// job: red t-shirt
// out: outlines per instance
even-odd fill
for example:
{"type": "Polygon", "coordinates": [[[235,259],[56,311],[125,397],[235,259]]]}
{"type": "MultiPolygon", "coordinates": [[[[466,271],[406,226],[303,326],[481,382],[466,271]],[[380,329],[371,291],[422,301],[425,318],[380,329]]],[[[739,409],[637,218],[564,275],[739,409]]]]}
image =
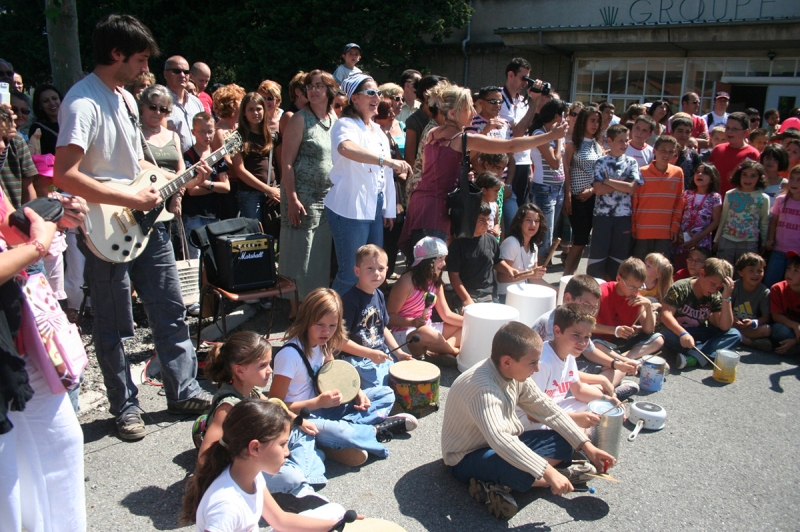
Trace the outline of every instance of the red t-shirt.
{"type": "Polygon", "coordinates": [[[759,161],[760,153],[757,149],[750,145],[746,145],[741,148],[734,148],[730,147],[729,143],[722,143],[713,149],[708,161],[715,165],[719,172],[720,176],[720,194],[723,198],[726,192],[734,188],[731,183],[731,177],[734,171],[746,158],[759,161]]]}
{"type": "Polygon", "coordinates": [[[205,112],[212,114],[213,102],[212,97],[208,93],[204,92],[199,92],[197,96],[201,102],[204,108],[205,112]]]}
{"type": "MultiPolygon", "coordinates": [[[[601,295],[600,308],[596,320],[598,324],[614,327],[619,326],[632,326],[638,319],[641,309],[641,305],[633,306],[628,305],[627,299],[616,292],[617,281],[611,281],[600,285],[601,295]]],[[[612,335],[595,334],[596,338],[612,341],[616,338],[612,335]]]]}
{"type": "Polygon", "coordinates": [[[777,313],[784,314],[787,318],[800,323],[800,293],[794,291],[788,286],[788,282],[784,280],[773,285],[770,290],[770,309],[771,313],[777,313]]]}
{"type": "Polygon", "coordinates": [[[673,282],[684,279],[692,277],[693,276],[689,273],[687,268],[682,268],[675,273],[673,277],[673,282]]]}

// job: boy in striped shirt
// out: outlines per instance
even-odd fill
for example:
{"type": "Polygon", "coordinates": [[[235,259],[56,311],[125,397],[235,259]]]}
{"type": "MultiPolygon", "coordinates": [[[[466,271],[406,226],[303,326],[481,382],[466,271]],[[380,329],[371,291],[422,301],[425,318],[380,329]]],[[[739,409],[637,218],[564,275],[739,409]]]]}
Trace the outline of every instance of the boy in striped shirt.
{"type": "Polygon", "coordinates": [[[684,174],[681,168],[670,164],[679,149],[677,139],[667,135],[662,135],[655,141],[653,162],[640,169],[644,184],[636,188],[633,197],[632,233],[635,240],[633,255],[643,260],[650,253],[656,252],[670,257],[670,244],[677,239],[683,207],[684,174]]]}

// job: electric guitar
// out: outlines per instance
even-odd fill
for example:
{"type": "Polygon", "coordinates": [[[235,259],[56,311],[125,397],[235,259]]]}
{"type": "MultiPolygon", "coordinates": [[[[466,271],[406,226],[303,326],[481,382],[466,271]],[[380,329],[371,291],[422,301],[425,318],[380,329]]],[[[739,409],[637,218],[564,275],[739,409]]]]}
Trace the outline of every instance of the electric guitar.
{"type": "MultiPolygon", "coordinates": [[[[158,222],[171,220],[175,216],[164,209],[170,197],[176,193],[196,176],[196,168],[199,162],[174,179],[168,180],[159,170],[153,169],[144,170],[131,183],[105,182],[106,186],[134,195],[144,188],[155,187],[161,196],[162,201],[151,211],[142,211],[115,205],[91,203],[82,228],[87,246],[97,257],[108,262],[121,263],[132,261],[142,252],[147,245],[152,227],[158,222]]],[[[223,146],[204,159],[211,167],[227,155],[234,155],[242,150],[242,138],[238,132],[234,132],[226,138],[223,146]]]]}

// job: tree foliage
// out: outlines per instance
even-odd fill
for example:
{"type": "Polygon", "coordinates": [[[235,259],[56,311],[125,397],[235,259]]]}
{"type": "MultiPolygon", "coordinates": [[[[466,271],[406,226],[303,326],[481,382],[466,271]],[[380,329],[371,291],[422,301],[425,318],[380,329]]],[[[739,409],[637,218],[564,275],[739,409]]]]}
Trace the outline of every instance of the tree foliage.
{"type": "MultiPolygon", "coordinates": [[[[190,62],[203,61],[212,67],[212,82],[236,82],[252,90],[262,79],[273,79],[284,85],[299,70],[322,68],[331,71],[341,62],[341,49],[345,43],[356,42],[362,47],[363,57],[359,66],[366,71],[379,69],[394,79],[407,67],[424,68],[426,42],[439,42],[454,29],[464,27],[472,11],[464,0],[410,0],[394,3],[354,0],[347,2],[332,2],[328,0],[238,0],[231,2],[212,0],[192,0],[188,2],[169,0],[77,0],[81,56],[85,70],[92,69],[91,35],[95,22],[110,12],[134,14],[151,28],[162,50],[162,57],[151,61],[151,69],[160,79],[164,58],[174,54],[184,55],[190,62]]],[[[47,80],[50,76],[45,25],[44,2],[28,0],[0,0],[0,56],[10,61],[26,77],[26,84],[47,80]]]]}

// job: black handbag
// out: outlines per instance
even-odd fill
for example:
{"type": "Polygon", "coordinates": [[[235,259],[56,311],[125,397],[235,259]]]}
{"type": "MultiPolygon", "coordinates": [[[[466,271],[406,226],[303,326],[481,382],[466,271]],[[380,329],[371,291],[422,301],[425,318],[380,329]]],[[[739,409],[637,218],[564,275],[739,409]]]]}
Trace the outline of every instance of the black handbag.
{"type": "Polygon", "coordinates": [[[473,237],[482,200],[483,192],[475,183],[469,180],[470,164],[470,156],[467,150],[467,132],[462,129],[462,157],[460,183],[458,187],[447,195],[447,204],[448,212],[451,223],[451,233],[455,238],[466,237],[473,237]]]}

